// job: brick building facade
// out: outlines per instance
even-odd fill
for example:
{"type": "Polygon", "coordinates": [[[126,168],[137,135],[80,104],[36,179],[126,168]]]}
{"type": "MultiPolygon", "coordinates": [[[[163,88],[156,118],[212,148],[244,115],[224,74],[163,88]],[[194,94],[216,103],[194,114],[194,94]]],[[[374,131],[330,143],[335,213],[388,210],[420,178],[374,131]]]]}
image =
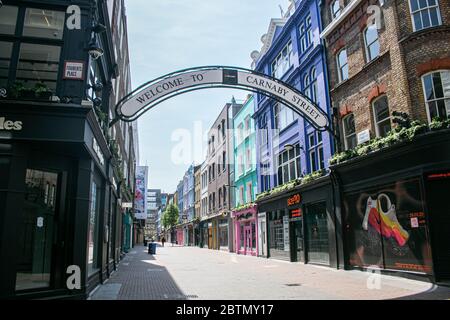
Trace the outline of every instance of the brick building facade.
{"type": "Polygon", "coordinates": [[[336,126],[340,132],[342,145],[347,149],[357,143],[357,134],[369,129],[371,138],[382,136],[385,131],[394,127],[391,117],[393,111],[407,112],[413,119],[429,122],[435,113],[427,111],[422,77],[434,71],[443,70],[450,70],[450,4],[445,0],[427,2],[426,7],[415,1],[387,1],[369,0],[337,1],[341,6],[334,18],[332,16],[335,1],[327,0],[321,9],[325,28],[321,35],[327,44],[331,97],[335,113],[336,126]],[[354,121],[354,129],[352,125],[352,116],[354,121]],[[374,108],[379,110],[378,116],[374,108]]]}

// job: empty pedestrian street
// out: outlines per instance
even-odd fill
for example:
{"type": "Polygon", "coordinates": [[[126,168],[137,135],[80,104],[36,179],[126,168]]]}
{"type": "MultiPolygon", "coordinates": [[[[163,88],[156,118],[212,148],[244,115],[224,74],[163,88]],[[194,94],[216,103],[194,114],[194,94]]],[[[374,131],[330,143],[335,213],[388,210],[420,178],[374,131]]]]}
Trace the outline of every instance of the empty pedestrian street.
{"type": "Polygon", "coordinates": [[[164,248],[158,245],[156,255],[149,255],[145,246],[135,246],[119,264],[118,269],[105,284],[99,286],[89,298],[93,300],[150,300],[222,300],[239,299],[260,300],[299,299],[303,300],[322,299],[450,299],[450,288],[438,286],[425,282],[358,271],[347,271],[312,265],[239,255],[223,251],[203,249],[196,247],[183,247],[166,244],[164,248]]]}

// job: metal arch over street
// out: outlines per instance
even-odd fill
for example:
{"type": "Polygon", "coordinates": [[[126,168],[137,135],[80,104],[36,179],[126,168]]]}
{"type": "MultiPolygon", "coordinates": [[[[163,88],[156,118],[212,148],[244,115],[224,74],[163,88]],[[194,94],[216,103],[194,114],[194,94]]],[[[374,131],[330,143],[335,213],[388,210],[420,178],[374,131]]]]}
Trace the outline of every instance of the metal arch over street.
{"type": "Polygon", "coordinates": [[[272,98],[291,108],[318,130],[322,131],[326,130],[333,133],[329,125],[328,115],[317,105],[295,88],[277,79],[255,71],[243,68],[224,66],[203,66],[177,71],[147,82],[123,98],[116,106],[116,118],[111,122],[110,126],[119,120],[128,121],[134,121],[146,112],[162,102],[175,96],[192,91],[209,88],[229,88],[240,89],[259,93],[272,98]]]}

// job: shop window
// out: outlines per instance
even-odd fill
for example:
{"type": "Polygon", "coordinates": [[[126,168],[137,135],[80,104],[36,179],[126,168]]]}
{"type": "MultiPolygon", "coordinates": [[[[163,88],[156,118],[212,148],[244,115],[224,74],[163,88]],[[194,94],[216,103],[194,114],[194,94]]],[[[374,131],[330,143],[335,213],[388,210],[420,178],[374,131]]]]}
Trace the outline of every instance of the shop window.
{"type": "Polygon", "coordinates": [[[289,41],[272,63],[272,76],[276,78],[281,78],[291,66],[292,62],[291,55],[292,57],[292,43],[293,42],[289,41]]]}
{"type": "Polygon", "coordinates": [[[31,8],[26,8],[23,32],[24,36],[36,37],[54,39],[62,39],[63,35],[65,16],[64,12],[55,11],[31,8]]]}
{"type": "Polygon", "coordinates": [[[23,206],[23,214],[21,214],[20,226],[18,240],[16,279],[16,290],[22,290],[43,288],[50,287],[51,281],[51,272],[53,256],[54,240],[56,236],[57,224],[56,194],[58,187],[58,174],[49,172],[27,169],[25,181],[26,191],[23,206]]]}
{"type": "Polygon", "coordinates": [[[346,150],[352,149],[356,147],[357,145],[357,141],[354,115],[350,114],[346,116],[342,119],[343,124],[343,128],[345,147],[346,150]]]}
{"type": "Polygon", "coordinates": [[[380,51],[380,47],[378,33],[377,26],[376,24],[372,24],[365,29],[364,34],[364,39],[365,43],[366,53],[367,62],[369,62],[379,56],[380,51]]]}
{"type": "Polygon", "coordinates": [[[15,32],[17,21],[18,11],[18,7],[5,5],[1,7],[0,14],[0,34],[6,34],[11,35],[15,34],[15,32]]]}
{"type": "Polygon", "coordinates": [[[411,15],[413,23],[413,30],[417,31],[431,27],[437,26],[442,24],[438,0],[410,0],[411,15]]]}
{"type": "Polygon", "coordinates": [[[10,66],[10,61],[12,53],[13,45],[11,42],[6,42],[0,41],[0,88],[6,88],[8,83],[9,70],[10,66]]]}
{"type": "Polygon", "coordinates": [[[383,137],[387,135],[391,130],[391,126],[390,115],[387,96],[384,95],[378,98],[372,103],[373,107],[374,116],[375,122],[375,126],[377,137],[383,137]]]}
{"type": "Polygon", "coordinates": [[[330,261],[329,254],[329,247],[328,224],[326,205],[325,201],[314,204],[310,204],[306,206],[306,220],[305,224],[308,262],[318,263],[322,264],[329,265],[330,261]]]}
{"type": "Polygon", "coordinates": [[[325,168],[325,166],[323,144],[322,132],[318,131],[308,134],[308,146],[309,146],[308,150],[310,166],[310,172],[314,172],[325,168]]]}
{"type": "Polygon", "coordinates": [[[92,183],[91,188],[91,198],[89,220],[89,225],[88,252],[88,274],[90,275],[98,270],[98,245],[99,225],[98,220],[100,203],[99,202],[100,197],[99,192],[100,190],[96,184],[97,183],[92,183]]]}
{"type": "Polygon", "coordinates": [[[58,46],[43,45],[41,44],[21,43],[19,60],[16,75],[16,79],[24,82],[24,86],[29,87],[34,87],[36,83],[44,83],[51,90],[56,90],[56,84],[58,76],[60,55],[62,49],[58,46]]]}
{"type": "Polygon", "coordinates": [[[331,15],[332,19],[335,19],[339,17],[341,13],[341,9],[340,2],[342,0],[335,0],[331,2],[330,7],[331,15]]]}
{"type": "Polygon", "coordinates": [[[338,70],[339,82],[341,82],[347,80],[349,76],[348,59],[347,55],[347,51],[346,49],[342,49],[337,55],[337,64],[338,70]]]}
{"type": "Polygon", "coordinates": [[[284,151],[278,155],[278,184],[281,185],[300,177],[301,172],[300,167],[300,147],[297,143],[292,150],[288,150],[284,151]]]}
{"type": "Polygon", "coordinates": [[[428,119],[430,122],[435,118],[443,118],[441,119],[449,118],[450,114],[450,70],[444,70],[427,74],[422,77],[422,81],[424,90],[425,100],[428,115],[428,119]]]}

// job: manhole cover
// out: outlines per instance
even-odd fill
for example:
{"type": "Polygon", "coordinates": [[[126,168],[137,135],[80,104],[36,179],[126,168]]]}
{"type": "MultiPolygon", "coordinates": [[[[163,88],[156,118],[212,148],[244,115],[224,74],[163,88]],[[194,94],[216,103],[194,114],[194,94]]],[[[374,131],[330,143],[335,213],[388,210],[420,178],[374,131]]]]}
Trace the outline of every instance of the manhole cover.
{"type": "Polygon", "coordinates": [[[291,284],[285,284],[286,286],[291,287],[297,287],[302,285],[298,283],[293,283],[291,284]]]}

